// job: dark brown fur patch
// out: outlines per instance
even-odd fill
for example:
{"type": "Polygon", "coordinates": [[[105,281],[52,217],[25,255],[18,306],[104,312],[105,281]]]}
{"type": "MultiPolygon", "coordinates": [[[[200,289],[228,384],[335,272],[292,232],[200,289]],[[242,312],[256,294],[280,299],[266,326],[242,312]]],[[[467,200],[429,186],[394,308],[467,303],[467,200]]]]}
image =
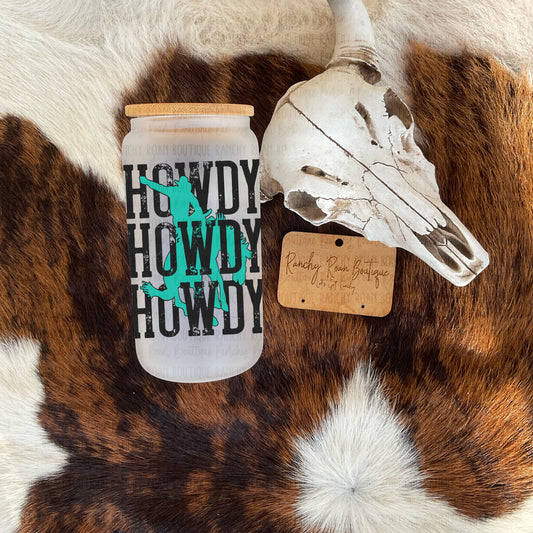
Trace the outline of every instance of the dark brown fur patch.
{"type": "MultiPolygon", "coordinates": [[[[47,396],[40,418],[51,439],[69,451],[70,463],[57,478],[36,484],[31,492],[20,529],[24,533],[39,531],[248,532],[296,533],[302,529],[293,511],[299,488],[292,479],[294,438],[312,432],[358,361],[371,360],[379,370],[419,452],[427,489],[473,517],[497,516],[514,509],[530,494],[532,474],[531,383],[531,254],[531,88],[490,61],[465,57],[450,59],[416,47],[410,62],[416,119],[429,140],[430,156],[436,163],[443,197],[490,252],[493,264],[467,288],[454,288],[414,257],[400,251],[393,312],[385,320],[280,308],[276,294],[281,238],[290,230],[317,231],[283,208],[280,197],[263,206],[264,327],[265,347],[262,359],[247,373],[223,382],[200,384],[172,384],[150,377],[137,364],[129,318],[130,303],[124,206],[93,178],[74,167],[31,123],[9,116],[0,121],[0,250],[0,320],[4,334],[33,337],[42,343],[41,374],[47,396]]],[[[227,101],[253,104],[257,110],[251,125],[260,138],[279,97],[294,83],[319,72],[284,56],[252,56],[207,64],[171,49],[158,60],[122,103],[157,101],[227,101]]],[[[117,143],[129,129],[121,107],[117,111],[117,143]]],[[[318,231],[350,232],[333,225],[318,231]]]]}
{"type": "Polygon", "coordinates": [[[415,45],[409,64],[415,119],[428,141],[428,156],[435,164],[442,197],[489,252],[492,264],[465,289],[451,286],[419,261],[408,258],[400,265],[393,312],[386,320],[372,325],[372,339],[378,339],[373,356],[413,436],[429,491],[444,498],[463,513],[475,518],[493,517],[514,510],[531,494],[533,477],[531,409],[533,393],[532,371],[533,236],[532,229],[533,157],[531,144],[533,103],[531,89],[525,78],[515,79],[511,73],[494,61],[466,56],[451,58],[415,45]]]}

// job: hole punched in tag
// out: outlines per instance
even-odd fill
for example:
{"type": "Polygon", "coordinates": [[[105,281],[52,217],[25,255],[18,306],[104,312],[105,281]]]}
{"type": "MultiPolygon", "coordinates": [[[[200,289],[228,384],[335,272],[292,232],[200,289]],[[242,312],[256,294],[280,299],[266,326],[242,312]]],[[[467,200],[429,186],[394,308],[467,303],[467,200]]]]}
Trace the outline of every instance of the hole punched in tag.
{"type": "Polygon", "coordinates": [[[356,314],[368,316],[386,316],[392,308],[396,255],[396,249],[388,247],[378,242],[373,242],[361,237],[298,232],[290,232],[285,235],[282,246],[278,292],[278,301],[283,306],[304,309],[356,314]]]}

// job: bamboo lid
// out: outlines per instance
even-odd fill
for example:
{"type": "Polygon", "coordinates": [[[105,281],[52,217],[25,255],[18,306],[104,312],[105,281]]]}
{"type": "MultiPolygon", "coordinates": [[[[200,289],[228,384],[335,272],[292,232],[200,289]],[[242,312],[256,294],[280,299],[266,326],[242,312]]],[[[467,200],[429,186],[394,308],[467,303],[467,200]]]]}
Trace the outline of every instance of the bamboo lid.
{"type": "Polygon", "coordinates": [[[132,117],[158,116],[179,115],[233,115],[254,116],[254,109],[252,105],[221,103],[147,103],[143,104],[134,104],[125,106],[125,116],[132,117]]]}

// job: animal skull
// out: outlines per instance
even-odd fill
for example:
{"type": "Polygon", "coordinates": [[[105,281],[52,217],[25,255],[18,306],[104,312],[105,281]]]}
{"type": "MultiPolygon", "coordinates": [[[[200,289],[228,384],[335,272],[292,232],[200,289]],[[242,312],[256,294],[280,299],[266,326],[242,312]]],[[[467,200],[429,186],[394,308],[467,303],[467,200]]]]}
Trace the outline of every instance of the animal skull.
{"type": "MultiPolygon", "coordinates": [[[[356,47],[336,47],[336,54],[324,72],[310,80],[292,86],[278,103],[263,139],[260,161],[262,199],[269,199],[279,192],[284,192],[286,206],[314,225],[337,222],[372,240],[380,241],[388,246],[401,247],[415,254],[456,286],[466,285],[489,264],[488,254],[440,198],[433,165],[426,160],[414,140],[414,124],[411,112],[390,88],[372,85],[379,78],[372,43],[363,44],[359,38],[356,47]],[[364,50],[360,60],[356,58],[358,49],[364,50]]],[[[346,0],[330,0],[334,13],[340,8],[355,7],[346,0]]],[[[340,17],[337,12],[343,33],[349,16],[340,17]]],[[[365,12],[362,20],[369,20],[361,1],[354,3],[365,12]]],[[[344,33],[343,42],[349,42],[344,33]]]]}

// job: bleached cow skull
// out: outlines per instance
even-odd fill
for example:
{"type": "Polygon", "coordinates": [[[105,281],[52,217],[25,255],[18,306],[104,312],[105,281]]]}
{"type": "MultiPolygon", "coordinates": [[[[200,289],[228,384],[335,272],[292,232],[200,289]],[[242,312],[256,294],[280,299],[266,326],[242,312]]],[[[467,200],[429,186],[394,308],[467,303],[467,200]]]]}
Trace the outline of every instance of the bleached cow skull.
{"type": "Polygon", "coordinates": [[[329,0],[336,20],[337,40],[334,56],[325,71],[312,79],[295,85],[279,100],[263,139],[260,162],[262,198],[266,201],[281,191],[285,196],[285,205],[315,225],[338,222],[371,240],[380,241],[389,246],[403,248],[415,254],[455,285],[466,285],[489,264],[488,254],[440,198],[433,165],[426,160],[414,140],[414,123],[410,111],[390,88],[373,85],[379,79],[373,34],[369,19],[361,0],[329,0]]]}

